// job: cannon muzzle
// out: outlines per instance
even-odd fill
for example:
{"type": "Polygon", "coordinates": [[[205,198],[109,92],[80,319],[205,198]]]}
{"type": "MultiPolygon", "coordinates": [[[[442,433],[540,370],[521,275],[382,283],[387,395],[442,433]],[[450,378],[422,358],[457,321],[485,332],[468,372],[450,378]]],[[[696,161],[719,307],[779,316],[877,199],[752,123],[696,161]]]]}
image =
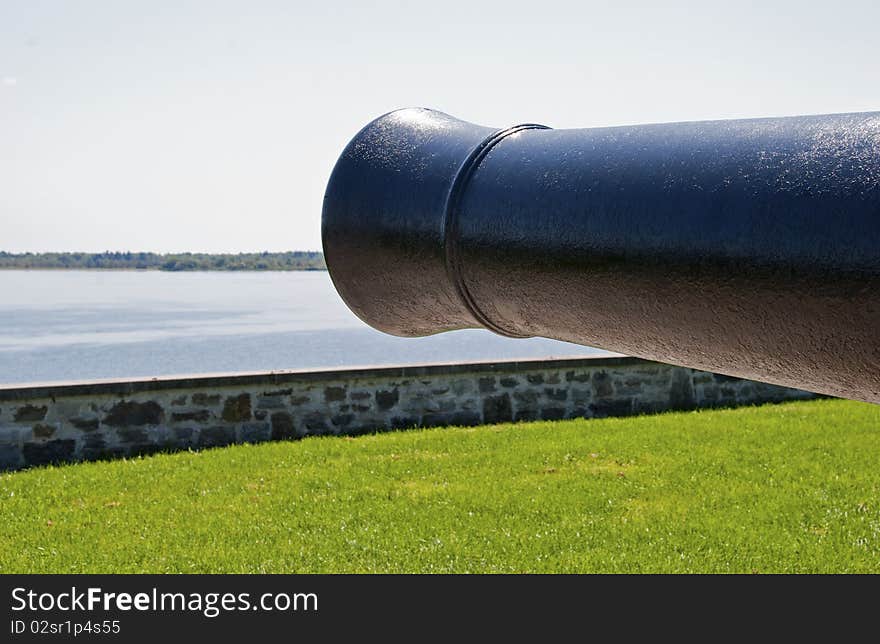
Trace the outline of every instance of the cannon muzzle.
{"type": "Polygon", "coordinates": [[[398,336],[419,336],[480,326],[510,337],[542,336],[603,348],[644,358],[872,402],[880,402],[880,112],[563,130],[528,124],[500,130],[471,124],[429,109],[403,109],[377,118],[354,137],[335,166],[324,198],[322,231],[325,258],[334,284],[349,307],[370,326],[398,336]]]}

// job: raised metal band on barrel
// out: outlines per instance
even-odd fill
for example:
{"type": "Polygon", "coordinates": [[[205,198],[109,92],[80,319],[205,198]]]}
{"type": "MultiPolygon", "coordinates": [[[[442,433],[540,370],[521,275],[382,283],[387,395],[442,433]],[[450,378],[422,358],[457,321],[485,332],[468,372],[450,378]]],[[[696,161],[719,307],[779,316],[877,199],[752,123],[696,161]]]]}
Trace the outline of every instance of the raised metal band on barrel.
{"type": "Polygon", "coordinates": [[[460,202],[471,176],[491,149],[506,137],[525,130],[536,129],[551,129],[546,126],[538,124],[520,124],[497,132],[486,139],[471,152],[456,173],[446,201],[443,225],[443,237],[446,271],[449,278],[464,305],[481,325],[499,335],[515,338],[530,337],[507,330],[490,319],[481,309],[470,293],[461,271],[461,260],[458,250],[458,219],[460,202]]]}

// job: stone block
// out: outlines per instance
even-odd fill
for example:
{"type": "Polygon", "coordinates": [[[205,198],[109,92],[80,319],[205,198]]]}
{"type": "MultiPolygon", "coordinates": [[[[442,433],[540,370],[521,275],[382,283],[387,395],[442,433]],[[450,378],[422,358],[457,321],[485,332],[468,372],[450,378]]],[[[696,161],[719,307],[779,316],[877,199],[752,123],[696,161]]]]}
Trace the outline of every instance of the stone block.
{"type": "Polygon", "coordinates": [[[151,443],[147,442],[147,443],[134,444],[128,447],[128,454],[131,456],[149,456],[160,452],[165,451],[165,446],[161,444],[151,443]]]}
{"type": "Polygon", "coordinates": [[[123,427],[115,430],[120,442],[124,443],[139,444],[148,442],[148,434],[143,428],[135,428],[123,427]]]}
{"type": "Polygon", "coordinates": [[[272,439],[272,425],[268,422],[249,422],[243,424],[240,429],[239,436],[240,442],[257,443],[266,441],[272,439]]]}
{"type": "Polygon", "coordinates": [[[633,402],[633,414],[652,414],[661,412],[669,409],[668,403],[664,401],[652,400],[643,400],[635,399],[633,402]]]}
{"type": "Polygon", "coordinates": [[[633,376],[626,376],[618,380],[616,386],[616,394],[618,395],[629,396],[636,395],[642,392],[643,388],[643,382],[640,378],[633,376]]]}
{"type": "Polygon", "coordinates": [[[87,418],[75,417],[70,419],[70,423],[76,428],[82,431],[88,432],[97,430],[99,426],[99,420],[96,418],[87,418]]]}
{"type": "Polygon", "coordinates": [[[75,400],[57,400],[52,406],[52,408],[47,416],[54,415],[57,420],[61,420],[79,415],[80,409],[82,405],[82,401],[74,399],[75,400]]]}
{"type": "Polygon", "coordinates": [[[293,393],[293,388],[287,388],[283,389],[262,392],[262,396],[272,397],[289,396],[293,393]]]}
{"type": "Polygon", "coordinates": [[[15,410],[13,418],[17,422],[31,422],[42,421],[45,419],[48,409],[46,405],[39,406],[30,404],[25,404],[15,410]]]}
{"type": "Polygon", "coordinates": [[[391,390],[377,390],[375,394],[376,402],[379,410],[386,411],[391,409],[399,403],[400,396],[398,387],[391,390]]]}
{"type": "Polygon", "coordinates": [[[623,399],[613,399],[597,400],[590,404],[589,408],[592,417],[601,418],[615,416],[627,416],[633,414],[633,399],[625,398],[623,399]]]}
{"type": "Polygon", "coordinates": [[[329,386],[324,388],[324,399],[326,403],[337,402],[345,400],[347,391],[346,387],[338,386],[329,386]]]}
{"type": "Polygon", "coordinates": [[[452,414],[451,424],[457,426],[473,426],[481,424],[482,420],[479,414],[474,411],[457,411],[452,414]]]}
{"type": "Polygon", "coordinates": [[[221,417],[225,421],[230,423],[247,421],[251,419],[251,397],[249,393],[245,393],[233,396],[228,396],[225,400],[221,417]]]}
{"type": "Polygon", "coordinates": [[[183,412],[172,412],[172,421],[177,422],[191,421],[200,422],[204,422],[210,419],[212,415],[210,411],[206,409],[183,412]]]}
{"type": "Polygon", "coordinates": [[[421,413],[423,412],[432,413],[440,411],[440,405],[433,397],[417,394],[410,399],[405,401],[401,406],[404,411],[412,413],[421,413]]]}
{"type": "Polygon", "coordinates": [[[56,427],[50,424],[38,423],[33,426],[32,430],[34,438],[43,439],[50,438],[55,435],[56,431],[56,427]]]}
{"type": "Polygon", "coordinates": [[[430,413],[423,415],[420,426],[427,427],[445,426],[453,424],[453,414],[440,412],[436,412],[434,413],[430,413]]]}
{"type": "Polygon", "coordinates": [[[309,434],[321,434],[330,433],[330,429],[327,424],[326,414],[319,412],[311,412],[304,417],[303,422],[309,434]]]}
{"type": "Polygon", "coordinates": [[[450,399],[440,400],[438,404],[439,411],[444,412],[449,412],[454,411],[458,408],[457,401],[450,399]]]}
{"type": "Polygon", "coordinates": [[[271,424],[271,440],[286,440],[296,438],[296,433],[295,426],[292,415],[285,411],[280,411],[271,414],[270,420],[271,424]]]}
{"type": "Polygon", "coordinates": [[[191,400],[193,405],[207,407],[215,407],[219,405],[222,397],[218,394],[210,394],[202,392],[192,394],[191,400]]]}
{"type": "Polygon", "coordinates": [[[107,445],[103,435],[99,433],[91,433],[86,435],[85,439],[82,446],[81,455],[84,460],[96,460],[105,458],[108,451],[107,445]]]}
{"type": "Polygon", "coordinates": [[[0,471],[16,469],[23,465],[22,452],[18,444],[0,443],[0,471]]]}
{"type": "Polygon", "coordinates": [[[286,400],[283,396],[265,395],[260,395],[257,399],[257,403],[256,407],[259,409],[282,409],[286,407],[286,400]]]}
{"type": "Polygon", "coordinates": [[[613,394],[613,387],[611,378],[606,371],[600,371],[593,373],[592,378],[593,392],[595,397],[600,398],[610,398],[613,394]]]}
{"type": "Polygon", "coordinates": [[[232,426],[223,425],[204,428],[199,432],[198,447],[214,447],[230,445],[235,442],[235,432],[232,426]]]}
{"type": "Polygon", "coordinates": [[[541,420],[560,420],[565,418],[566,414],[566,409],[559,407],[546,407],[541,409],[541,420]]]}
{"type": "Polygon", "coordinates": [[[103,423],[113,427],[122,427],[152,425],[161,424],[164,414],[162,407],[154,401],[141,402],[123,401],[114,405],[104,418],[103,423]]]}
{"type": "Polygon", "coordinates": [[[389,424],[390,428],[395,429],[409,429],[421,426],[421,422],[419,418],[414,416],[404,416],[400,417],[391,417],[389,424]]]}
{"type": "Polygon", "coordinates": [[[716,403],[719,397],[717,387],[713,386],[701,386],[699,390],[699,399],[701,403],[706,403],[713,405],[716,403]]]}
{"type": "Polygon", "coordinates": [[[351,424],[355,417],[353,413],[342,413],[340,414],[336,414],[331,417],[331,422],[335,427],[344,428],[351,424]]]}
{"type": "Polygon", "coordinates": [[[486,397],[483,402],[483,421],[488,424],[505,422],[509,422],[513,420],[513,416],[511,400],[509,394],[505,393],[500,395],[486,397]]]}
{"type": "Polygon", "coordinates": [[[691,409],[695,407],[695,399],[690,369],[678,369],[673,374],[669,392],[669,408],[678,410],[691,409]]]}
{"type": "Polygon", "coordinates": [[[25,464],[32,466],[66,462],[73,460],[75,454],[76,442],[72,439],[57,439],[39,443],[31,442],[25,443],[23,447],[22,452],[25,464]]]}
{"type": "Polygon", "coordinates": [[[93,433],[85,436],[83,443],[83,449],[97,450],[102,449],[106,446],[106,441],[104,435],[99,433],[93,433]]]}
{"type": "Polygon", "coordinates": [[[529,390],[525,391],[513,392],[513,399],[516,401],[517,405],[536,405],[538,402],[539,393],[533,390],[529,390]]]}

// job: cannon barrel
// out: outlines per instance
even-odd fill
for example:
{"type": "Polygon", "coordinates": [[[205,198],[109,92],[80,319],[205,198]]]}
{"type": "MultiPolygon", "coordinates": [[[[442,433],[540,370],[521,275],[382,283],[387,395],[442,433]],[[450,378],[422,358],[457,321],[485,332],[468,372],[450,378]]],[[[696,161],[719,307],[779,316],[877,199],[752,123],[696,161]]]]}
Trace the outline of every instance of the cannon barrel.
{"type": "Polygon", "coordinates": [[[431,109],[396,110],[371,122],[346,146],[331,175],[324,199],[322,233],[326,261],[336,289],[355,314],[375,328],[394,335],[421,336],[454,329],[482,327],[510,337],[544,336],[655,360],[844,397],[880,403],[880,112],[558,130],[528,123],[501,130],[475,125],[431,109]]]}

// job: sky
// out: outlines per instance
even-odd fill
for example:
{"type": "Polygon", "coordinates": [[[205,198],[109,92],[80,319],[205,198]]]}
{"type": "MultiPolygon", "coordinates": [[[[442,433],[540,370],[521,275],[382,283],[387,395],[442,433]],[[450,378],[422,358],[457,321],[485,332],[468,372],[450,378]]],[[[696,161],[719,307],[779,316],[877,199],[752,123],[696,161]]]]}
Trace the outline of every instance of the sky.
{"type": "Polygon", "coordinates": [[[335,160],[351,137],[371,119],[398,107],[428,106],[483,125],[502,127],[521,122],[537,122],[561,129],[640,123],[880,110],[880,3],[873,1],[656,2],[518,1],[344,2],[181,0],[0,0],[0,249],[13,252],[122,250],[168,252],[319,250],[322,194],[335,160]]]}

